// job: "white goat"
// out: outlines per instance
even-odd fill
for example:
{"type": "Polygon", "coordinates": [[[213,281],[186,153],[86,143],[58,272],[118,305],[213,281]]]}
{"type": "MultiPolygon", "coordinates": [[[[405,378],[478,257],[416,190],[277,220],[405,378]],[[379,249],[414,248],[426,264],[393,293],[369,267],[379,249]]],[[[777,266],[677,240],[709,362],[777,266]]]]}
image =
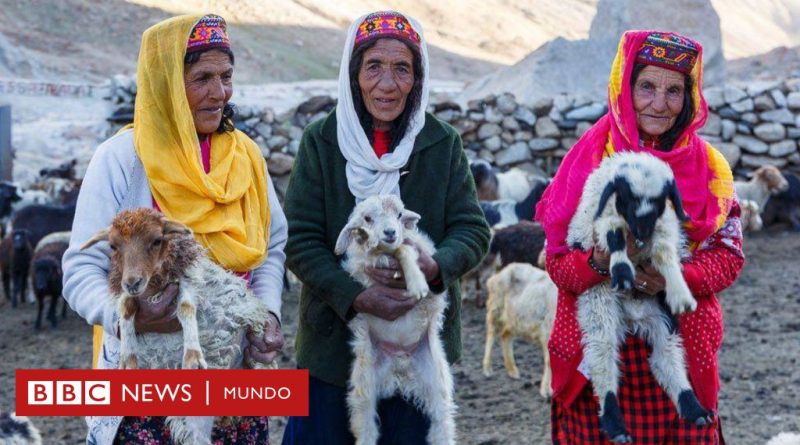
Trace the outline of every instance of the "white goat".
{"type": "Polygon", "coordinates": [[[578,318],[583,334],[584,363],[588,369],[594,392],[600,401],[600,426],[614,443],[631,443],[617,399],[620,371],[618,361],[619,348],[628,332],[647,340],[652,348],[649,364],[654,376],[674,403],[681,417],[699,425],[711,422],[711,414],[700,405],[688,380],[682,343],[672,316],[696,309],[696,303],[681,273],[679,251],[685,251],[685,240],[679,223],[685,217],[673,173],[667,164],[650,155],[641,153],[622,153],[606,158],[588,178],[576,213],[569,225],[567,242],[572,246],[586,251],[594,246],[610,253],[610,282],[604,282],[586,291],[578,300],[578,318]],[[636,265],[648,261],[665,279],[666,305],[671,314],[659,303],[659,299],[642,294],[631,296],[636,265]],[[626,236],[634,236],[639,252],[634,258],[629,258],[626,251],[626,236]]]}
{"type": "MultiPolygon", "coordinates": [[[[195,240],[190,229],[148,208],[121,211],[113,220],[110,227],[97,233],[83,245],[82,250],[100,241],[108,241],[112,251],[109,287],[112,298],[116,301],[119,318],[120,354],[119,368],[124,369],[171,369],[180,366],[184,369],[208,368],[227,369],[238,367],[242,361],[241,345],[248,329],[257,334],[263,333],[269,310],[248,288],[244,280],[225,270],[207,257],[203,248],[195,240]],[[140,303],[137,297],[150,294],[149,300],[157,301],[166,287],[172,283],[179,283],[176,312],[183,331],[172,334],[148,333],[137,335],[134,329],[134,319],[140,303]]],[[[167,422],[177,444],[210,444],[214,417],[168,417],[167,422]]]]}
{"type": "Polygon", "coordinates": [[[737,197],[740,202],[747,200],[751,200],[758,204],[758,208],[763,210],[770,196],[775,195],[788,189],[789,185],[787,180],[775,166],[763,166],[752,172],[752,177],[748,182],[739,181],[735,181],[734,185],[737,197]]]}
{"type": "Polygon", "coordinates": [[[554,321],[557,298],[557,289],[546,272],[527,263],[511,263],[487,281],[488,294],[486,320],[486,339],[483,363],[483,374],[488,377],[492,374],[491,363],[491,356],[495,335],[500,335],[504,364],[510,378],[518,379],[520,374],[515,362],[513,350],[513,337],[520,337],[533,344],[541,345],[544,362],[544,368],[539,391],[542,397],[548,398],[552,395],[550,362],[547,344],[554,321]]]}
{"type": "Polygon", "coordinates": [[[763,228],[763,222],[760,213],[760,208],[757,202],[750,200],[741,200],[740,202],[742,230],[746,232],[758,231],[763,228]]]}
{"type": "Polygon", "coordinates": [[[352,343],[354,358],[347,399],[350,412],[350,426],[358,445],[371,445],[377,443],[379,436],[377,405],[379,400],[399,393],[407,400],[417,404],[430,420],[427,442],[434,445],[455,444],[455,433],[453,387],[452,377],[439,334],[447,301],[447,293],[431,294],[424,275],[417,265],[418,252],[412,247],[403,243],[407,240],[412,241],[428,254],[432,255],[435,249],[432,241],[417,229],[419,215],[405,208],[400,199],[392,194],[369,197],[356,206],[338,237],[335,249],[336,254],[347,254],[342,267],[367,288],[375,284],[365,271],[368,266],[385,266],[393,255],[400,264],[409,294],[421,300],[408,312],[392,322],[366,313],[357,314],[349,324],[353,337],[352,343]]]}
{"type": "Polygon", "coordinates": [[[792,432],[782,432],[777,435],[771,438],[765,445],[800,445],[800,434],[792,432]]]}

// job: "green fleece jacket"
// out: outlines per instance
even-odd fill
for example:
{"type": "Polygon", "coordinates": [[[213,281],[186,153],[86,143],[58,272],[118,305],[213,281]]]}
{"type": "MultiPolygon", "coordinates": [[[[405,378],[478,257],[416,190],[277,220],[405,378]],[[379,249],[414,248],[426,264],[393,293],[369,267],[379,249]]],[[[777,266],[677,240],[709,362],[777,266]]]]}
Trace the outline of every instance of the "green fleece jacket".
{"type": "MultiPolygon", "coordinates": [[[[310,124],[305,130],[295,162],[285,198],[284,207],[290,229],[286,247],[287,265],[304,284],[300,299],[296,350],[298,367],[309,369],[311,375],[332,384],[345,386],[349,377],[352,356],[349,341],[351,337],[347,324],[355,314],[351,304],[364,287],[349,276],[340,266],[341,258],[332,253],[337,239],[355,205],[355,200],[348,187],[345,170],[346,161],[338,148],[336,116],[334,112],[325,118],[310,124]]],[[[449,125],[427,113],[425,126],[417,137],[407,165],[401,169],[401,197],[406,207],[420,214],[419,228],[434,241],[437,251],[433,257],[439,266],[442,285],[437,291],[448,290],[449,301],[441,334],[449,362],[453,362],[461,356],[460,295],[459,278],[479,263],[488,250],[490,232],[478,202],[475,187],[458,133],[449,125]]]]}

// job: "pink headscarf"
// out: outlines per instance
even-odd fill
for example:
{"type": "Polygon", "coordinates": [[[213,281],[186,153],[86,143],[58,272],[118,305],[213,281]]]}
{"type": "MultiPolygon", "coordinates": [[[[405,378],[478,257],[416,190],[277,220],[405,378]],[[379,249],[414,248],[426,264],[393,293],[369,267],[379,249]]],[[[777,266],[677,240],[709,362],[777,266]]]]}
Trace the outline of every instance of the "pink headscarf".
{"type": "Polygon", "coordinates": [[[668,163],[673,170],[682,199],[684,209],[690,220],[683,224],[693,248],[719,229],[727,216],[733,201],[733,180],[729,165],[723,156],[695,133],[705,124],[708,108],[702,93],[702,48],[698,43],[675,34],[652,31],[628,31],[621,38],[609,79],[608,113],[583,135],[564,158],[553,180],[537,206],[535,219],[543,224],[547,241],[547,255],[567,253],[566,239],[568,226],[577,208],[587,178],[605,157],[619,151],[646,152],[668,163]],[[652,148],[640,147],[639,134],[630,85],[632,71],[641,47],[649,35],[654,33],[683,39],[694,44],[698,51],[697,61],[692,69],[694,109],[692,120],[669,152],[663,152],[652,148]]]}

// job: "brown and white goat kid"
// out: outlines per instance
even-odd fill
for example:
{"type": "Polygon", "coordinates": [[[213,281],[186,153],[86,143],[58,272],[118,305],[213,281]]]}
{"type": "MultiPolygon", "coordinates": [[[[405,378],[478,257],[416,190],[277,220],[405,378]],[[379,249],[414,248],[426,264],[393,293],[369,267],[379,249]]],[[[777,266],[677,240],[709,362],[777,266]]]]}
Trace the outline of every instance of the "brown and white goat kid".
{"type": "Polygon", "coordinates": [[[392,322],[366,313],[358,313],[349,324],[353,336],[352,345],[355,358],[350,376],[347,400],[350,413],[350,427],[359,445],[372,445],[378,442],[379,434],[377,404],[380,399],[391,397],[397,393],[418,406],[430,420],[427,442],[434,445],[455,444],[454,402],[452,377],[439,334],[447,301],[447,293],[432,294],[423,274],[417,264],[418,254],[414,247],[403,243],[410,240],[431,256],[435,250],[433,242],[416,228],[420,215],[404,208],[401,199],[393,195],[382,195],[368,198],[357,205],[339,236],[335,248],[335,254],[347,254],[342,267],[366,288],[375,284],[366,273],[366,267],[386,266],[392,257],[396,258],[401,266],[409,294],[421,300],[412,309],[392,322]]]}
{"type": "MultiPolygon", "coordinates": [[[[112,298],[116,301],[119,318],[120,354],[119,367],[123,369],[171,369],[179,367],[186,369],[206,368],[227,369],[238,367],[242,362],[241,344],[248,329],[257,334],[263,333],[269,310],[248,288],[245,281],[211,261],[188,227],[169,219],[152,209],[139,208],[120,212],[113,220],[110,227],[97,233],[83,245],[82,250],[100,241],[107,241],[111,249],[111,267],[109,273],[109,287],[112,298]],[[146,295],[149,301],[157,301],[166,287],[172,283],[179,283],[176,312],[183,331],[171,334],[147,333],[137,335],[134,328],[134,320],[140,304],[139,298],[146,295]]],[[[171,429],[176,443],[187,444],[210,444],[214,417],[168,417],[167,422],[171,429]]]]}
{"type": "Polygon", "coordinates": [[[569,245],[586,251],[596,246],[610,253],[610,279],[589,289],[578,298],[578,319],[583,335],[582,342],[584,358],[579,369],[587,370],[594,391],[600,402],[600,425],[613,443],[631,443],[617,399],[617,392],[621,373],[619,367],[619,349],[628,332],[643,338],[653,347],[648,362],[655,378],[673,402],[682,418],[698,425],[707,425],[711,420],[711,414],[700,405],[688,380],[682,343],[673,316],[696,309],[696,303],[682,275],[680,263],[686,240],[679,224],[685,217],[673,173],[669,165],[649,154],[624,152],[606,158],[587,179],[578,208],[569,226],[567,241],[569,245]],[[645,294],[632,295],[636,265],[648,262],[665,278],[665,304],[645,294]],[[640,251],[635,257],[629,258],[626,251],[626,236],[633,236],[640,251]]]}

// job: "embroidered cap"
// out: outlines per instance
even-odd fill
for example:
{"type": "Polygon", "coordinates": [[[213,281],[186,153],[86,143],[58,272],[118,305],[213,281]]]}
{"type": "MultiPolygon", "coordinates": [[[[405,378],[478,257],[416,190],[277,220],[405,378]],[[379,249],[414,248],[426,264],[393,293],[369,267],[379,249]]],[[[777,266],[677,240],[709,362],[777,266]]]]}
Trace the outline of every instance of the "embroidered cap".
{"type": "Polygon", "coordinates": [[[354,48],[368,41],[378,38],[391,36],[396,37],[411,43],[415,46],[420,46],[420,35],[413,28],[406,17],[397,12],[391,11],[381,11],[368,15],[359,26],[356,32],[354,43],[354,48]]]}
{"type": "Polygon", "coordinates": [[[657,66],[686,74],[690,73],[694,66],[698,55],[697,45],[692,40],[676,34],[655,32],[650,34],[642,44],[637,55],[636,61],[644,64],[657,66]]]}
{"type": "Polygon", "coordinates": [[[227,26],[225,21],[221,16],[210,14],[201,18],[194,27],[189,36],[186,54],[211,48],[230,48],[230,44],[226,30],[227,26]]]}

